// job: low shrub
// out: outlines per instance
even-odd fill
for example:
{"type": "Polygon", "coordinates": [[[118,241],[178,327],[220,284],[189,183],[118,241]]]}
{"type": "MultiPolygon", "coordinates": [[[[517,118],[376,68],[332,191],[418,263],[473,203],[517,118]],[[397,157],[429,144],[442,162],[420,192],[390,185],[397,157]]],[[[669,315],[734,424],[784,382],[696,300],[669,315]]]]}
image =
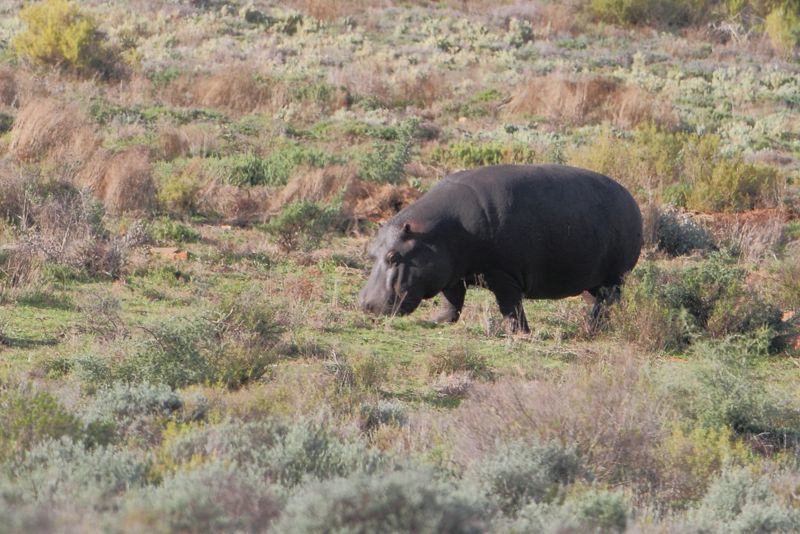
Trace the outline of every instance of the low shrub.
{"type": "Polygon", "coordinates": [[[201,239],[201,235],[194,229],[186,225],[167,217],[163,217],[154,220],[147,225],[147,232],[152,241],[161,245],[178,243],[176,244],[195,243],[201,239]]]}
{"type": "Polygon", "coordinates": [[[46,441],[28,451],[24,458],[12,465],[11,469],[15,498],[20,503],[38,502],[43,503],[68,503],[81,509],[110,510],[119,505],[119,496],[126,491],[146,484],[150,466],[149,461],[136,452],[100,447],[89,450],[82,444],[65,437],[59,440],[46,441]]]}
{"type": "Polygon", "coordinates": [[[800,512],[790,503],[783,502],[770,487],[771,477],[767,475],[757,475],[745,468],[726,469],[712,484],[698,507],[687,514],[687,521],[683,528],[688,532],[703,532],[716,531],[723,524],[725,531],[735,533],[762,532],[797,532],[800,528],[800,512]]]}
{"type": "Polygon", "coordinates": [[[127,329],[121,316],[121,304],[118,298],[110,292],[93,292],[78,305],[82,315],[82,323],[77,327],[80,332],[87,333],[107,342],[125,334],[127,329]]]}
{"type": "Polygon", "coordinates": [[[757,332],[761,329],[776,330],[781,324],[780,310],[765,300],[745,283],[747,270],[739,265],[729,251],[713,252],[706,261],[675,270],[666,270],[653,263],[643,263],[628,277],[620,305],[612,310],[612,326],[628,340],[638,342],[650,349],[678,350],[689,344],[692,340],[708,336],[720,338],[735,333],[757,332]]]}
{"type": "Polygon", "coordinates": [[[762,332],[745,336],[733,336],[720,341],[708,341],[694,345],[689,356],[697,363],[672,377],[664,378],[676,406],[690,419],[707,428],[723,429],[728,428],[736,434],[747,437],[756,449],[768,451],[796,446],[800,441],[800,408],[790,396],[778,390],[762,388],[759,364],[768,354],[770,338],[762,332]]]}
{"type": "Polygon", "coordinates": [[[34,391],[21,388],[14,389],[7,387],[0,389],[0,463],[28,451],[40,442],[65,436],[69,438],[80,439],[84,436],[84,427],[78,417],[70,412],[52,395],[44,391],[34,391]]]}
{"type": "Polygon", "coordinates": [[[277,532],[306,533],[325,531],[360,532],[450,532],[475,533],[487,531],[490,509],[479,499],[437,478],[428,471],[403,470],[379,475],[358,474],[304,487],[289,499],[285,510],[276,526],[277,532]]]}
{"type": "Polygon", "coordinates": [[[402,426],[407,423],[406,407],[401,402],[380,400],[374,404],[365,403],[360,406],[360,427],[362,431],[369,432],[374,430],[380,426],[390,424],[402,426]]]}
{"type": "Polygon", "coordinates": [[[146,334],[144,339],[139,340],[132,354],[120,362],[114,362],[111,368],[114,379],[135,383],[148,382],[155,384],[165,384],[173,388],[180,388],[192,384],[222,384],[230,388],[237,388],[262,376],[277,357],[272,349],[277,342],[279,329],[270,308],[261,302],[257,307],[266,314],[259,318],[236,301],[232,307],[220,312],[206,312],[191,316],[173,318],[169,323],[162,322],[142,327],[146,334]]]}
{"type": "Polygon", "coordinates": [[[84,424],[98,426],[104,425],[113,430],[114,441],[124,441],[129,438],[140,439],[146,443],[153,441],[163,423],[181,413],[184,404],[181,396],[165,385],[153,385],[148,383],[134,384],[115,383],[111,386],[99,389],[83,412],[81,418],[84,424]]]}
{"type": "Polygon", "coordinates": [[[490,383],[478,383],[473,386],[468,397],[454,410],[455,460],[468,464],[495,450],[498,442],[520,441],[546,443],[557,442],[574,444],[575,449],[598,482],[636,485],[641,483],[647,488],[660,477],[659,464],[654,445],[661,442],[666,432],[664,423],[671,417],[672,406],[661,391],[654,390],[653,384],[640,364],[629,356],[611,362],[605,361],[589,365],[574,366],[559,374],[557,381],[541,377],[535,380],[505,379],[490,383]]]}
{"type": "Polygon", "coordinates": [[[503,445],[490,457],[474,462],[468,475],[483,491],[487,498],[493,500],[504,513],[513,515],[530,502],[545,503],[555,501],[563,487],[572,483],[583,473],[583,465],[574,448],[565,448],[555,442],[542,444],[518,441],[503,445]]]}
{"type": "Polygon", "coordinates": [[[538,532],[547,533],[572,532],[589,532],[620,533],[625,532],[632,514],[630,505],[620,493],[604,490],[591,490],[572,496],[561,505],[533,503],[522,510],[515,522],[511,524],[510,529],[515,532],[538,532]]]}
{"type": "Polygon", "coordinates": [[[264,420],[250,423],[233,423],[211,426],[181,435],[166,444],[166,454],[172,465],[210,461],[221,461],[258,474],[261,478],[286,487],[293,487],[308,479],[327,479],[360,471],[372,472],[387,460],[378,453],[368,448],[361,441],[345,440],[334,435],[331,431],[320,425],[301,421],[286,423],[275,420],[264,420]]]}
{"type": "Polygon", "coordinates": [[[723,467],[745,464],[752,457],[752,453],[743,440],[735,435],[729,427],[717,428],[699,425],[682,424],[674,422],[671,434],[659,444],[659,457],[663,465],[662,470],[664,477],[657,489],[659,500],[678,508],[698,501],[706,492],[710,483],[723,467]]]}
{"type": "Polygon", "coordinates": [[[392,143],[376,143],[371,152],[367,153],[361,163],[359,177],[365,180],[380,183],[399,184],[405,177],[405,167],[411,160],[415,139],[419,131],[419,121],[414,118],[403,123],[397,127],[396,140],[392,143]]]}
{"type": "Polygon", "coordinates": [[[271,219],[264,228],[269,233],[276,237],[278,244],[284,251],[289,252],[301,248],[305,250],[310,250],[318,247],[325,234],[335,222],[339,210],[333,206],[325,206],[311,201],[296,201],[285,206],[280,213],[271,219]]]}
{"type": "Polygon", "coordinates": [[[466,372],[475,378],[491,378],[493,373],[487,362],[486,357],[481,354],[473,347],[466,345],[462,345],[449,348],[443,351],[433,354],[428,363],[428,372],[430,376],[437,376],[441,374],[450,374],[460,372],[466,372]]]}
{"type": "Polygon", "coordinates": [[[793,9],[787,3],[776,7],[766,16],[764,23],[764,30],[770,41],[773,48],[778,55],[784,58],[788,59],[792,57],[800,44],[800,18],[797,7],[793,9]]]}
{"type": "Polygon", "coordinates": [[[689,215],[673,210],[663,210],[658,213],[655,225],[655,238],[657,249],[671,256],[678,256],[688,254],[695,251],[703,252],[712,250],[716,247],[712,236],[700,225],[693,220],[689,215]]]}
{"type": "Polygon", "coordinates": [[[697,177],[687,199],[687,208],[699,211],[732,211],[737,212],[750,210],[761,207],[771,207],[779,204],[781,196],[781,183],[779,173],[775,168],[764,165],[745,163],[741,157],[730,159],[723,159],[714,167],[710,175],[697,177]]]}
{"type": "Polygon", "coordinates": [[[139,531],[190,532],[260,532],[268,529],[282,508],[282,501],[268,484],[259,476],[241,467],[226,465],[222,462],[216,462],[202,467],[177,473],[165,479],[160,485],[139,491],[127,499],[120,514],[127,528],[139,531]]]}
{"type": "Polygon", "coordinates": [[[591,14],[598,19],[618,24],[627,25],[682,26],[686,25],[703,15],[702,7],[706,4],[702,2],[693,2],[689,0],[669,0],[665,1],[647,0],[591,0],[589,6],[591,14]]]}
{"type": "Polygon", "coordinates": [[[209,159],[208,163],[210,174],[219,178],[222,182],[239,187],[250,187],[262,185],[269,186],[282,186],[286,184],[297,166],[304,165],[320,168],[337,162],[336,158],[325,152],[318,149],[294,144],[280,146],[274,149],[270,155],[262,157],[252,153],[241,154],[225,157],[209,159]]]}
{"type": "Polygon", "coordinates": [[[85,13],[76,5],[64,0],[45,0],[25,7],[19,13],[20,19],[25,23],[26,29],[14,37],[11,44],[18,56],[35,64],[58,67],[80,75],[89,77],[98,74],[104,77],[110,77],[114,72],[117,60],[114,53],[107,45],[94,17],[85,13]]]}
{"type": "Polygon", "coordinates": [[[463,141],[450,144],[446,149],[437,149],[431,157],[437,162],[461,169],[468,169],[487,165],[508,164],[530,164],[538,162],[537,155],[534,150],[526,145],[514,143],[509,144],[494,141],[485,143],[470,141],[463,141]]]}
{"type": "Polygon", "coordinates": [[[720,137],[714,134],[701,135],[666,131],[651,126],[638,129],[632,139],[606,128],[591,143],[579,146],[570,153],[568,159],[570,164],[590,169],[615,178],[628,188],[635,196],[643,201],[655,198],[673,205],[699,211],[742,211],[757,208],[779,207],[784,193],[783,177],[777,169],[761,164],[746,163],[741,155],[730,156],[722,152],[720,137]]]}

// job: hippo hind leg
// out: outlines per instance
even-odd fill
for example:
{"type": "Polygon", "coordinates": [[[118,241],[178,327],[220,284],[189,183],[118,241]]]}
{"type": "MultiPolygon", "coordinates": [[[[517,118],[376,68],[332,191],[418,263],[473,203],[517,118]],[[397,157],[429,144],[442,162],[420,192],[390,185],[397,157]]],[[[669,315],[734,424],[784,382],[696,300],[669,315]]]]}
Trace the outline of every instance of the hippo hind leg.
{"type": "Polygon", "coordinates": [[[621,293],[621,288],[622,280],[619,277],[610,283],[590,289],[589,293],[594,297],[595,301],[591,314],[591,325],[593,330],[599,328],[608,318],[608,306],[615,303],[620,299],[621,293]]]}

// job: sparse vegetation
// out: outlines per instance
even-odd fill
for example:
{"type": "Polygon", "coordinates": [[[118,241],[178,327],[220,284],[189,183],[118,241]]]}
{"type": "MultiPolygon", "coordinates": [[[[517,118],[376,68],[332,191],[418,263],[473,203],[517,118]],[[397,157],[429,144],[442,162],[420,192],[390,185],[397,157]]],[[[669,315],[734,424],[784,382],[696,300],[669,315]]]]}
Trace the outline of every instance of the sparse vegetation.
{"type": "Polygon", "coordinates": [[[15,532],[255,532],[378,531],[405,532],[792,532],[800,530],[796,493],[800,482],[800,403],[796,359],[800,354],[800,85],[796,73],[800,8],[796,1],[582,0],[575,2],[401,2],[394,0],[242,2],[152,0],[133,10],[129,1],[46,1],[0,5],[0,529],[15,532]],[[531,335],[504,332],[492,293],[479,288],[468,292],[459,323],[431,324],[442,297],[425,300],[411,317],[374,317],[361,313],[356,303],[370,266],[365,247],[376,228],[450,172],[486,165],[556,163],[588,167],[621,181],[639,201],[645,221],[645,250],[604,320],[589,329],[591,305],[580,298],[524,302],[531,335]]]}

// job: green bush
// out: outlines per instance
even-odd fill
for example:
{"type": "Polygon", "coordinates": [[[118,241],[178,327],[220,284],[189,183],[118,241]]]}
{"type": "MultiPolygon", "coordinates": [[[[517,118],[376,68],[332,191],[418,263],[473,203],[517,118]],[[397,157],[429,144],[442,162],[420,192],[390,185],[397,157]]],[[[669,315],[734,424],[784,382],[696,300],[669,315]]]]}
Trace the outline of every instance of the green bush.
{"type": "Polygon", "coordinates": [[[171,175],[164,179],[159,187],[156,195],[159,203],[165,210],[169,214],[178,216],[185,215],[195,215],[199,213],[199,204],[200,196],[203,186],[202,179],[196,174],[185,169],[176,175],[171,175]]]}
{"type": "Polygon", "coordinates": [[[122,441],[132,438],[138,438],[148,442],[165,420],[171,419],[183,409],[183,399],[166,385],[154,385],[147,383],[136,384],[114,383],[113,386],[100,389],[84,410],[81,418],[85,424],[97,426],[105,425],[112,430],[115,441],[122,441]]]}
{"type": "Polygon", "coordinates": [[[605,128],[590,144],[577,147],[570,155],[570,164],[591,169],[615,178],[628,188],[636,197],[643,200],[655,197],[679,207],[686,207],[698,211],[737,211],[778,206],[782,200],[783,184],[781,175],[775,168],[760,164],[746,163],[741,155],[728,156],[722,152],[719,136],[712,134],[702,135],[663,131],[651,126],[640,128],[631,139],[605,128]]]}
{"type": "Polygon", "coordinates": [[[800,441],[800,407],[791,396],[776,389],[765,388],[759,367],[768,353],[770,339],[763,332],[742,336],[732,336],[721,341],[707,341],[693,345],[690,355],[695,364],[667,380],[668,388],[672,389],[676,405],[688,417],[704,427],[719,429],[729,428],[736,434],[756,437],[755,443],[760,443],[769,448],[783,448],[796,446],[800,441]]]}
{"type": "Polygon", "coordinates": [[[527,146],[519,143],[504,143],[497,141],[482,143],[471,141],[461,141],[450,144],[445,150],[437,149],[432,156],[435,161],[455,167],[468,169],[487,165],[510,164],[532,164],[537,162],[537,155],[534,150],[527,146]]]}
{"type": "Polygon", "coordinates": [[[179,244],[198,242],[201,238],[200,234],[192,228],[172,219],[166,217],[162,217],[151,222],[148,226],[148,232],[152,240],[160,245],[177,243],[179,244]]]}
{"type": "Polygon", "coordinates": [[[310,250],[319,246],[325,234],[332,226],[337,219],[338,209],[332,206],[324,206],[314,202],[304,200],[294,202],[285,206],[279,214],[269,221],[265,228],[267,232],[275,236],[280,247],[287,252],[301,248],[305,250],[310,250]]]}
{"type": "Polygon", "coordinates": [[[772,337],[781,324],[780,310],[763,298],[745,283],[747,272],[728,251],[713,252],[705,261],[677,269],[665,269],[651,262],[640,264],[627,278],[620,305],[612,309],[612,326],[627,340],[636,342],[653,350],[680,350],[695,340],[707,337],[722,338],[729,335],[765,331],[767,336],[772,337]]]}
{"type": "Polygon", "coordinates": [[[201,460],[216,460],[250,470],[263,479],[287,487],[293,487],[308,479],[326,479],[339,476],[345,476],[357,471],[373,471],[386,461],[380,453],[369,449],[360,441],[347,441],[334,435],[331,431],[317,424],[302,422],[286,423],[275,420],[264,420],[250,423],[233,423],[211,426],[180,436],[168,445],[168,454],[174,464],[179,465],[201,460]]]}
{"type": "Polygon", "coordinates": [[[780,192],[780,184],[779,173],[775,168],[763,165],[745,163],[740,156],[735,158],[721,160],[713,169],[710,175],[697,177],[687,199],[687,208],[699,211],[730,211],[737,212],[751,210],[760,207],[771,207],[779,204],[780,192]]]}
{"type": "Polygon", "coordinates": [[[777,54],[785,58],[789,58],[793,55],[800,43],[800,18],[797,7],[794,9],[787,5],[782,5],[773,9],[766,17],[764,21],[764,30],[777,54]]]}
{"type": "Polygon", "coordinates": [[[39,442],[64,436],[71,438],[80,439],[84,434],[84,427],[78,417],[74,415],[61,405],[55,397],[44,391],[29,391],[21,388],[15,389],[0,387],[0,463],[30,449],[39,442]]]}
{"type": "Polygon", "coordinates": [[[193,384],[221,384],[231,388],[237,388],[262,376],[277,357],[272,348],[278,340],[279,327],[272,321],[274,316],[270,308],[262,302],[257,303],[257,309],[264,314],[258,317],[237,302],[220,312],[205,312],[192,316],[172,318],[169,322],[160,322],[145,326],[146,337],[139,341],[132,354],[120,362],[111,364],[111,376],[102,372],[102,364],[94,376],[101,380],[115,379],[133,383],[148,382],[155,384],[166,384],[174,389],[193,384]]]}
{"type": "Polygon", "coordinates": [[[42,2],[28,5],[20,11],[19,16],[26,26],[25,30],[13,38],[11,44],[18,56],[35,64],[58,67],[85,76],[91,76],[99,73],[105,77],[111,75],[114,67],[115,57],[107,46],[94,18],[81,11],[78,6],[64,0],[45,0],[42,2]]]}
{"type": "Polygon", "coordinates": [[[574,449],[565,448],[555,442],[545,444],[522,442],[514,442],[502,446],[490,457],[473,465],[470,475],[483,490],[487,498],[493,500],[504,513],[513,515],[529,502],[551,502],[557,498],[563,487],[571,483],[584,472],[582,463],[574,449]]]}
{"type": "Polygon", "coordinates": [[[477,533],[487,531],[490,510],[481,500],[437,478],[431,472],[406,470],[376,475],[358,474],[304,487],[289,499],[285,510],[276,526],[276,531],[288,533],[339,532],[444,532],[477,533]]]}
{"type": "Polygon", "coordinates": [[[617,24],[629,25],[685,26],[703,14],[699,8],[705,3],[689,0],[590,0],[590,11],[598,19],[617,24]]]}
{"type": "Polygon", "coordinates": [[[382,183],[399,184],[405,176],[405,166],[410,162],[415,139],[419,129],[419,121],[415,119],[409,119],[397,127],[397,139],[392,143],[375,143],[371,152],[367,153],[361,164],[359,175],[362,179],[374,182],[382,183]]]}
{"type": "Polygon", "coordinates": [[[126,500],[121,515],[128,530],[167,532],[268,532],[271,523],[278,515],[282,507],[282,502],[269,485],[257,474],[234,465],[226,465],[221,461],[192,470],[179,472],[166,479],[158,486],[141,490],[126,500]]]}
{"type": "Polygon", "coordinates": [[[212,174],[219,177],[223,182],[240,187],[246,187],[263,185],[268,186],[282,186],[286,184],[295,168],[302,164],[320,168],[337,162],[336,158],[316,148],[292,144],[285,146],[278,146],[268,157],[260,157],[252,153],[240,154],[207,160],[212,174]]]}
{"type": "Polygon", "coordinates": [[[750,470],[742,468],[724,470],[717,480],[713,482],[698,507],[687,514],[687,519],[684,529],[688,532],[715,532],[724,526],[724,531],[732,533],[774,532],[797,532],[800,528],[800,512],[790,503],[785,502],[771,489],[769,475],[755,476],[750,470]]]}

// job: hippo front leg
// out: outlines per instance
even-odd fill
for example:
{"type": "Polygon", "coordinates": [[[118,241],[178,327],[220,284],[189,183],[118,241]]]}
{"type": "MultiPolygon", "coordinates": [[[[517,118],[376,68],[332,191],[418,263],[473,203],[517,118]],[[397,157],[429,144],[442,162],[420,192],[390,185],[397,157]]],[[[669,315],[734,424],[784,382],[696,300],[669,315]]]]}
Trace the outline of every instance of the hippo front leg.
{"type": "Polygon", "coordinates": [[[506,273],[497,271],[486,275],[486,280],[489,290],[493,292],[502,315],[507,322],[512,332],[517,332],[530,333],[522,302],[523,296],[523,292],[520,286],[511,276],[506,273]]]}
{"type": "Polygon", "coordinates": [[[434,321],[438,323],[456,322],[459,318],[464,302],[466,291],[466,285],[462,280],[454,285],[444,289],[441,293],[444,299],[442,309],[434,316],[434,321]]]}

